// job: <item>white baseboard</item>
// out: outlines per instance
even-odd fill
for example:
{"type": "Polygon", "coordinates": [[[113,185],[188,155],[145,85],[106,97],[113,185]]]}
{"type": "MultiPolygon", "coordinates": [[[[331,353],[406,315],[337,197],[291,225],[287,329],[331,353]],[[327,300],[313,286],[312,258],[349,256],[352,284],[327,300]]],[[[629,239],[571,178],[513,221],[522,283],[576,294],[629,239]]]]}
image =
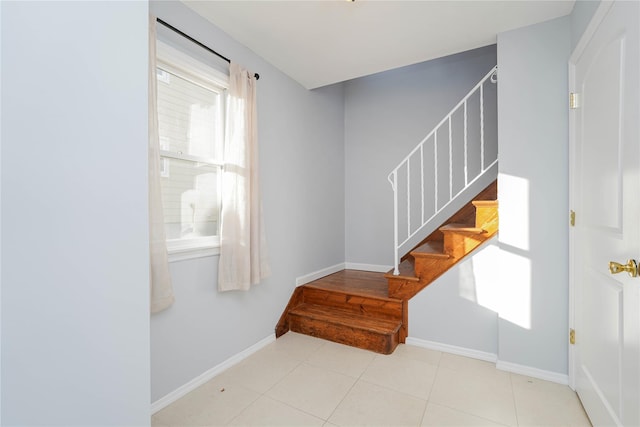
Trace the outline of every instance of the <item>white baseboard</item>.
{"type": "Polygon", "coordinates": [[[275,334],[273,334],[226,360],[183,385],[161,398],[151,404],[151,413],[152,415],[204,384],[227,369],[238,363],[267,345],[275,341],[275,334]]]}
{"type": "Polygon", "coordinates": [[[406,337],[406,344],[429,349],[467,357],[495,363],[497,360],[497,354],[486,352],[468,348],[455,346],[447,344],[410,337],[406,337]]]}
{"type": "Polygon", "coordinates": [[[496,354],[436,342],[409,337],[407,337],[406,344],[429,349],[491,362],[495,363],[497,369],[530,377],[565,385],[569,385],[569,379],[568,375],[539,369],[532,367],[499,360],[496,354]]]}
{"type": "Polygon", "coordinates": [[[296,278],[296,286],[300,286],[318,279],[337,272],[345,269],[345,263],[341,263],[333,266],[322,269],[308,274],[300,277],[296,278]]]}
{"type": "Polygon", "coordinates": [[[495,363],[497,369],[522,375],[544,380],[564,385],[569,385],[569,379],[568,375],[550,371],[543,370],[536,368],[499,360],[495,363]]]}
{"type": "Polygon", "coordinates": [[[344,264],[346,269],[366,271],[377,272],[381,272],[385,273],[394,268],[392,267],[394,266],[378,265],[371,264],[355,263],[348,262],[344,264]]]}

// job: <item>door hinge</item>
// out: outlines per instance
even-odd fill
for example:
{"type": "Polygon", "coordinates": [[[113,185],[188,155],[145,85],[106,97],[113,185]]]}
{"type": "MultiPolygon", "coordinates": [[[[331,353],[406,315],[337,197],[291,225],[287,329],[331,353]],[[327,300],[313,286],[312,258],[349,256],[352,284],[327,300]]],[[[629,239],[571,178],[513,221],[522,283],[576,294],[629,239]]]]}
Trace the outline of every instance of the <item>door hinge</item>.
{"type": "Polygon", "coordinates": [[[576,109],[580,107],[580,97],[578,93],[574,93],[572,91],[569,95],[569,108],[572,109],[576,109]]]}
{"type": "Polygon", "coordinates": [[[570,329],[569,340],[570,340],[570,344],[575,345],[575,331],[574,329],[570,329]]]}
{"type": "Polygon", "coordinates": [[[571,210],[570,213],[570,224],[571,226],[575,226],[575,211],[571,210]]]}

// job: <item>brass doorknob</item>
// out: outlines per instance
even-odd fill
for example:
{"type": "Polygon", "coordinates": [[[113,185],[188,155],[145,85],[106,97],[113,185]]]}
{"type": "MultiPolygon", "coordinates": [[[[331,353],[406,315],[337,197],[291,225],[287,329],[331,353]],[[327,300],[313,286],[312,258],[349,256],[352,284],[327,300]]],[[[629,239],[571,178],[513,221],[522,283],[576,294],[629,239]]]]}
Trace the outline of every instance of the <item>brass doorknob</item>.
{"type": "Polygon", "coordinates": [[[611,274],[616,274],[625,271],[632,277],[636,277],[638,274],[638,266],[636,260],[630,259],[625,265],[612,261],[609,264],[609,269],[611,274]]]}

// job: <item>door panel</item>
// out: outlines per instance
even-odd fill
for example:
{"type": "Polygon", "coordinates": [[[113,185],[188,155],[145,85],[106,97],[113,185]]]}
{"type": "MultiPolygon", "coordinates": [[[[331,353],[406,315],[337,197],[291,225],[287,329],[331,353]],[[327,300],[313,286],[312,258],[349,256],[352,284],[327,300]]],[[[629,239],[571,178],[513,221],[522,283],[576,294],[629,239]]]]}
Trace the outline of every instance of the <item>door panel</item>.
{"type": "MultiPolygon", "coordinates": [[[[621,364],[621,323],[618,318],[612,318],[604,322],[596,312],[591,315],[585,316],[583,324],[580,329],[580,343],[583,357],[580,368],[589,374],[591,386],[597,389],[609,403],[619,414],[621,384],[620,380],[621,364]]],[[[584,305],[588,307],[598,307],[598,312],[605,313],[621,313],[622,288],[618,282],[592,269],[588,268],[585,282],[584,305]]]]}
{"type": "Polygon", "coordinates": [[[590,65],[585,74],[581,96],[583,100],[583,132],[587,137],[582,140],[582,171],[581,180],[583,193],[591,191],[599,196],[583,198],[582,210],[586,226],[607,227],[620,232],[621,225],[622,199],[621,195],[622,183],[620,167],[621,139],[620,104],[623,96],[622,83],[620,76],[623,59],[623,38],[618,38],[605,45],[590,65]],[[605,172],[595,174],[596,169],[605,172]]]}
{"type": "Polygon", "coordinates": [[[572,294],[576,335],[573,364],[576,389],[593,424],[640,426],[640,310],[639,301],[640,277],[632,277],[625,272],[613,275],[609,270],[609,260],[625,264],[628,259],[640,260],[640,123],[638,103],[640,74],[638,64],[640,53],[639,33],[640,7],[638,2],[615,2],[604,17],[590,41],[575,63],[574,72],[575,89],[580,95],[580,107],[572,112],[572,137],[575,144],[571,159],[571,173],[573,206],[576,212],[576,224],[572,231],[572,294]]]}

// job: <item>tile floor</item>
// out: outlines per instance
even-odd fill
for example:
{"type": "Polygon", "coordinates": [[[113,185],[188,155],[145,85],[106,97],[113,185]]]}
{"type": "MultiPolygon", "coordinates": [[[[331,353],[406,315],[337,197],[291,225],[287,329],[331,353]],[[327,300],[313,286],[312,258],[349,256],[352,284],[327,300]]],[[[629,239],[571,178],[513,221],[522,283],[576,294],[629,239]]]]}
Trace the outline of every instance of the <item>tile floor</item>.
{"type": "Polygon", "coordinates": [[[394,426],[591,426],[575,393],[566,386],[496,370],[492,363],[401,344],[392,355],[386,356],[290,332],[151,417],[153,426],[212,426],[223,425],[246,426],[352,426],[371,425],[394,426]]]}

